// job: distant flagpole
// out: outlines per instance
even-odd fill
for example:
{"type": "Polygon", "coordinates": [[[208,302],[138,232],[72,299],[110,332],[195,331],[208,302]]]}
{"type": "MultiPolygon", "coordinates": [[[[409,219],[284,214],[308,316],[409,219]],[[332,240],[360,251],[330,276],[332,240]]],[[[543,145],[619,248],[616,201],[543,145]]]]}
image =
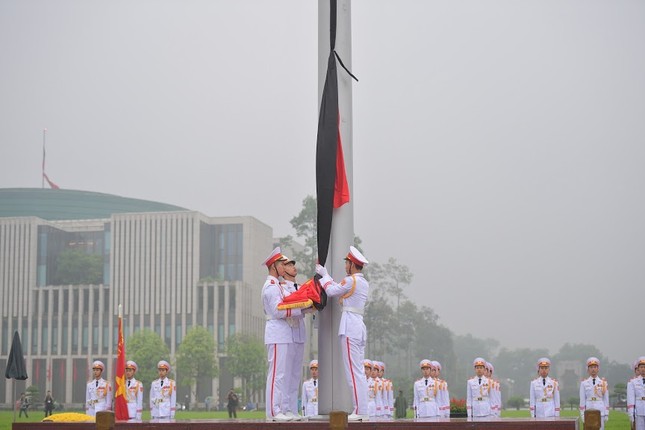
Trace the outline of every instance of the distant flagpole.
{"type": "Polygon", "coordinates": [[[45,175],[45,168],[46,148],[45,150],[46,142],[46,136],[47,128],[43,129],[43,130],[42,159],[41,180],[41,188],[44,189],[45,175]]]}
{"type": "Polygon", "coordinates": [[[123,333],[122,314],[122,305],[118,304],[118,335],[117,356],[115,385],[115,417],[117,420],[126,421],[130,419],[128,409],[126,394],[125,369],[126,362],[125,345],[123,333]]]}

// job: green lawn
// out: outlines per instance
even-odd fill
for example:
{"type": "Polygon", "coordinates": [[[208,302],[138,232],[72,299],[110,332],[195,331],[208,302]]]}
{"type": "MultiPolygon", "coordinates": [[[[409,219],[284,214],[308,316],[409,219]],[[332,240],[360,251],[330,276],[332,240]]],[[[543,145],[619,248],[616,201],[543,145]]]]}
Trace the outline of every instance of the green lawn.
{"type": "MultiPolygon", "coordinates": [[[[211,412],[199,411],[178,411],[176,417],[178,419],[228,419],[228,415],[226,411],[215,411],[211,412]]],[[[614,411],[610,411],[610,417],[604,430],[630,430],[630,425],[628,417],[624,412],[614,411]]],[[[0,430],[10,430],[13,419],[13,411],[0,411],[0,430]]],[[[525,418],[529,416],[529,412],[526,410],[514,411],[516,410],[507,410],[502,412],[502,418],[525,418]]],[[[264,411],[256,411],[248,412],[242,411],[238,413],[238,418],[243,419],[261,419],[265,417],[264,411]]],[[[43,411],[29,411],[30,418],[17,418],[17,422],[36,422],[41,421],[44,417],[43,411]]],[[[562,412],[562,416],[573,417],[577,417],[579,412],[575,411],[566,410],[562,412]]],[[[143,420],[149,420],[150,416],[149,411],[144,411],[143,420]]],[[[408,410],[408,417],[412,418],[412,411],[408,410]]]]}

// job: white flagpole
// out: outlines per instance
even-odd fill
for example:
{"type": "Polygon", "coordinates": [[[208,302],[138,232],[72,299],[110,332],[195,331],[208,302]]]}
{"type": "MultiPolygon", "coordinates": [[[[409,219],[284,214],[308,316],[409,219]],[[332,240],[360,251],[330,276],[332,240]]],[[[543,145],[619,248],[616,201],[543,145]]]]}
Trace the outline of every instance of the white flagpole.
{"type": "MultiPolygon", "coordinates": [[[[351,414],[353,406],[350,388],[347,383],[338,336],[338,330],[342,311],[337,299],[330,298],[325,309],[319,316],[318,348],[320,376],[319,403],[319,415],[327,415],[332,411],[345,411],[351,414]]],[[[351,77],[338,65],[339,108],[341,120],[340,128],[346,172],[350,194],[350,202],[334,210],[332,226],[330,247],[326,265],[334,279],[338,281],[346,275],[344,269],[344,259],[354,238],[353,212],[354,196],[353,192],[352,117],[352,86],[351,77]]],[[[318,107],[322,96],[330,47],[330,0],[319,0],[319,24],[318,28],[319,70],[318,107]]],[[[337,0],[337,19],[336,50],[346,66],[351,71],[351,0],[337,0]]]]}
{"type": "Polygon", "coordinates": [[[45,167],[45,153],[46,149],[45,148],[46,140],[46,136],[47,128],[43,129],[43,153],[42,158],[41,179],[41,188],[44,189],[44,185],[45,167]]]}

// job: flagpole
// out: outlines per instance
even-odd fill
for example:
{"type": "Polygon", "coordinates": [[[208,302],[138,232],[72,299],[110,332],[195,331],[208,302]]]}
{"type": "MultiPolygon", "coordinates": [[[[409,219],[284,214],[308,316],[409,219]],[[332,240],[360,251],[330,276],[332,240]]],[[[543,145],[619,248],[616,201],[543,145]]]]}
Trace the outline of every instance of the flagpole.
{"type": "MultiPolygon", "coordinates": [[[[319,415],[327,415],[332,411],[346,411],[351,414],[353,407],[351,393],[346,379],[338,335],[338,331],[342,310],[336,299],[330,299],[324,311],[319,314],[318,348],[320,373],[319,415]]],[[[329,251],[326,265],[335,281],[342,279],[345,275],[343,259],[354,239],[353,208],[352,127],[352,104],[351,79],[342,68],[338,68],[338,99],[341,123],[340,127],[346,174],[351,198],[349,202],[334,210],[329,251]]],[[[318,28],[319,64],[319,106],[324,86],[330,46],[330,0],[319,0],[319,24],[318,28]]],[[[351,70],[351,0],[337,0],[337,17],[336,50],[346,66],[351,70]]]]}
{"type": "Polygon", "coordinates": [[[45,167],[45,154],[46,136],[47,128],[43,129],[43,152],[42,159],[41,180],[41,188],[44,189],[44,185],[45,167]]]}

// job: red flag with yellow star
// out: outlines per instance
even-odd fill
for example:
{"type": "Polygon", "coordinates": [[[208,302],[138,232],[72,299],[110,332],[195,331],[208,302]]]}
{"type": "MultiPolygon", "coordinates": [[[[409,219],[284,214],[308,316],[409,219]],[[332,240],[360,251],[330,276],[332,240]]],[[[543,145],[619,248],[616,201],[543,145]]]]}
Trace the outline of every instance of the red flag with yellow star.
{"type": "Polygon", "coordinates": [[[115,418],[118,420],[122,420],[126,421],[130,419],[128,409],[126,396],[125,369],[126,361],[121,310],[119,305],[118,332],[117,359],[116,367],[115,400],[115,418]]]}

